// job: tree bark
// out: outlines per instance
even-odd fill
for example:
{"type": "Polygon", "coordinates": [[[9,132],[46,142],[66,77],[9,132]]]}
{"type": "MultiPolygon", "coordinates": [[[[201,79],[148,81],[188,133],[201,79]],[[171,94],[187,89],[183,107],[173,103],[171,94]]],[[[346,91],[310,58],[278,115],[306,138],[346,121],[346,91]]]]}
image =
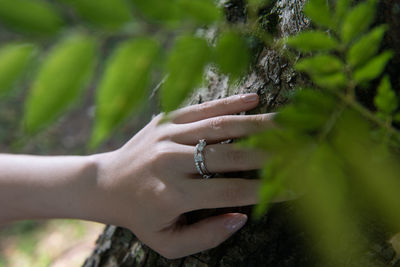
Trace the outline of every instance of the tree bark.
{"type": "MultiPolygon", "coordinates": [[[[273,205],[267,214],[258,221],[250,220],[247,225],[225,242],[216,248],[177,260],[167,260],[150,249],[142,243],[128,230],[119,227],[108,225],[98,240],[92,255],[84,262],[84,267],[111,266],[289,266],[320,266],[314,253],[318,245],[312,242],[308,234],[296,223],[296,210],[292,201],[273,205]]],[[[263,45],[257,54],[250,74],[237,85],[230,85],[227,77],[219,74],[214,69],[209,69],[207,73],[208,87],[201,89],[192,96],[190,104],[198,103],[240,93],[257,92],[260,96],[260,104],[258,108],[250,113],[263,113],[273,111],[287,101],[287,97],[295,91],[295,86],[304,82],[303,78],[295,73],[288,61],[276,51],[269,47],[263,45]]],[[[274,32],[275,36],[281,37],[294,34],[309,26],[309,22],[303,16],[301,12],[304,0],[276,0],[263,10],[262,15],[266,17],[265,30],[274,32]]],[[[398,14],[400,14],[400,5],[398,1],[392,0],[384,0],[380,6],[378,21],[389,24],[390,29],[385,46],[391,48],[396,51],[396,57],[388,67],[395,89],[399,89],[400,79],[399,57],[400,44],[398,14]]],[[[355,261],[348,259],[345,266],[385,266],[398,264],[395,253],[389,243],[386,242],[387,234],[377,229],[373,223],[370,230],[377,236],[376,241],[366,253],[365,260],[355,261]],[[371,256],[375,260],[370,262],[371,256]]],[[[246,8],[243,0],[232,0],[225,3],[226,16],[228,21],[232,23],[241,23],[246,21],[246,8]]],[[[251,218],[251,206],[231,209],[219,209],[193,212],[187,215],[189,222],[194,222],[204,217],[229,211],[237,211],[247,213],[251,218]]],[[[336,266],[326,262],[324,266],[336,266]]]]}

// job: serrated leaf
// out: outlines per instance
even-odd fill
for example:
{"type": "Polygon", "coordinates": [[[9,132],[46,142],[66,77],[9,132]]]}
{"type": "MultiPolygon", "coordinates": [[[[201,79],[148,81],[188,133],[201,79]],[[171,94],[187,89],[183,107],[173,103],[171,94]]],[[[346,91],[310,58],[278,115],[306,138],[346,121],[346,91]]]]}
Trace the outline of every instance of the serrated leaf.
{"type": "Polygon", "coordinates": [[[317,25],[329,28],[331,28],[333,24],[332,16],[328,5],[326,0],[310,0],[305,4],[304,8],[304,12],[311,20],[311,21],[317,25]]]}
{"type": "Polygon", "coordinates": [[[369,61],[363,66],[358,69],[354,72],[354,80],[358,83],[365,82],[376,78],[383,72],[386,65],[388,61],[392,58],[393,54],[394,53],[390,51],[386,51],[375,57],[369,61]]]}
{"type": "Polygon", "coordinates": [[[21,76],[27,67],[33,55],[35,50],[35,46],[30,44],[8,44],[0,47],[0,96],[5,95],[13,89],[15,83],[21,76]]]}
{"type": "Polygon", "coordinates": [[[205,39],[189,36],[184,36],[179,38],[178,38],[168,57],[166,68],[166,72],[168,76],[165,82],[161,88],[161,102],[163,110],[168,112],[176,109],[194,88],[199,85],[202,80],[204,68],[209,61],[211,52],[209,47],[205,39]]]}
{"type": "Polygon", "coordinates": [[[341,71],[343,68],[343,64],[341,60],[335,56],[326,54],[317,55],[312,57],[301,59],[295,66],[296,70],[305,72],[311,75],[311,76],[316,75],[323,75],[330,74],[341,71]]]}
{"type": "Polygon", "coordinates": [[[56,10],[49,2],[40,0],[0,0],[0,20],[7,26],[15,30],[30,34],[55,34],[63,25],[63,21],[56,10]]]}
{"type": "Polygon", "coordinates": [[[92,38],[82,35],[73,35],[63,40],[54,47],[45,58],[42,64],[30,90],[28,99],[26,101],[24,119],[26,131],[31,134],[36,133],[44,126],[52,122],[74,102],[78,99],[81,94],[82,90],[87,84],[94,68],[96,49],[96,42],[92,38]]]}
{"type": "Polygon", "coordinates": [[[107,0],[62,0],[64,2],[72,6],[82,18],[94,25],[101,27],[113,29],[120,27],[131,20],[132,16],[130,12],[130,7],[125,0],[115,0],[111,1],[107,0]]]}
{"type": "Polygon", "coordinates": [[[228,74],[234,79],[238,78],[245,73],[248,69],[250,61],[250,53],[249,48],[241,35],[235,32],[224,32],[219,38],[216,45],[215,52],[215,60],[219,68],[222,73],[228,74]]]}
{"type": "Polygon", "coordinates": [[[210,24],[220,20],[222,16],[221,11],[217,6],[214,0],[179,0],[177,2],[185,17],[186,18],[190,19],[202,24],[210,24]]]}
{"type": "Polygon", "coordinates": [[[376,0],[368,0],[368,1],[361,3],[356,6],[351,10],[349,12],[345,18],[341,30],[341,38],[343,42],[348,43],[365,32],[373,21],[375,14],[375,8],[376,0]]]}
{"type": "Polygon", "coordinates": [[[302,52],[323,51],[327,51],[335,49],[338,45],[338,42],[334,39],[330,37],[327,33],[320,31],[305,31],[307,32],[302,32],[295,36],[289,37],[286,42],[291,46],[297,49],[302,52]]]}
{"type": "Polygon", "coordinates": [[[352,45],[347,55],[347,60],[353,68],[363,64],[377,53],[381,42],[384,35],[387,29],[387,25],[382,25],[375,28],[369,33],[360,38],[354,45],[352,45]]]}
{"type": "Polygon", "coordinates": [[[382,80],[377,90],[377,94],[374,99],[375,106],[377,107],[378,111],[384,113],[385,115],[389,115],[391,114],[397,109],[398,105],[398,100],[396,95],[391,86],[390,79],[389,81],[389,76],[386,75],[382,80]]]}
{"type": "Polygon", "coordinates": [[[153,22],[157,23],[161,23],[168,26],[175,26],[182,15],[176,0],[163,1],[155,0],[131,0],[135,6],[145,17],[153,22]]]}
{"type": "Polygon", "coordinates": [[[150,80],[151,72],[154,62],[158,54],[160,46],[157,41],[149,38],[140,38],[122,42],[116,49],[106,65],[102,80],[100,81],[96,101],[96,119],[91,141],[91,147],[95,147],[105,140],[120,123],[131,115],[134,110],[140,105],[146,95],[150,80]]]}

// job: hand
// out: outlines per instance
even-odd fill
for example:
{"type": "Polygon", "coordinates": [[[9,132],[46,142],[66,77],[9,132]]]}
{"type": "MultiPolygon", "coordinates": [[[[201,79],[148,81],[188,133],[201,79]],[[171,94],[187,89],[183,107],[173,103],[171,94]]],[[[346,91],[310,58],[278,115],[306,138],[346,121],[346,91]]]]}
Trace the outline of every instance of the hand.
{"type": "Polygon", "coordinates": [[[97,203],[98,209],[97,220],[123,226],[135,233],[140,240],[165,257],[170,258],[181,257],[215,247],[225,240],[244,225],[247,219],[246,214],[230,213],[208,218],[194,224],[186,225],[181,223],[182,214],[193,210],[250,205],[258,203],[259,180],[254,179],[226,178],[202,179],[195,168],[194,159],[195,146],[201,138],[208,142],[204,152],[207,169],[213,173],[218,173],[259,169],[265,160],[265,154],[260,151],[236,148],[233,144],[218,144],[227,139],[242,137],[262,130],[272,125],[272,114],[252,115],[229,115],[252,109],[258,105],[258,94],[234,96],[223,99],[183,108],[171,113],[169,122],[163,122],[163,114],[157,116],[125,145],[116,151],[93,156],[98,165],[98,184],[99,190],[97,203]]]}

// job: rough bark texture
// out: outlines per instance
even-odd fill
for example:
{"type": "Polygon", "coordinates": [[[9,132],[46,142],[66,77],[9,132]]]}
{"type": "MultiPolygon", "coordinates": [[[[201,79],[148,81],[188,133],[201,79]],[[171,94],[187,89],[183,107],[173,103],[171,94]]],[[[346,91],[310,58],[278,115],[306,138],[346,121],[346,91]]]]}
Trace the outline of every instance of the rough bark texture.
{"type": "MultiPolygon", "coordinates": [[[[245,227],[223,244],[211,250],[177,260],[168,260],[160,256],[144,245],[128,230],[113,226],[108,226],[98,240],[96,249],[83,265],[87,267],[108,266],[319,266],[313,255],[318,244],[312,243],[309,236],[295,223],[296,213],[293,203],[288,202],[274,205],[266,215],[259,221],[249,221],[245,227]]],[[[261,101],[259,108],[252,113],[270,112],[287,101],[287,96],[293,92],[295,85],[302,81],[301,77],[296,74],[286,60],[276,51],[267,47],[263,47],[258,54],[251,72],[240,84],[235,86],[229,85],[227,77],[221,76],[211,69],[208,71],[207,78],[209,83],[208,87],[200,90],[192,97],[192,103],[197,103],[239,93],[256,92],[260,95],[261,101]]],[[[277,0],[263,11],[270,19],[265,28],[268,31],[274,31],[276,35],[281,36],[291,35],[309,26],[300,11],[305,0],[277,0]]],[[[385,0],[379,9],[379,22],[389,23],[391,29],[386,40],[386,46],[396,50],[396,57],[388,68],[393,83],[398,91],[400,82],[399,67],[400,27],[398,17],[400,13],[400,5],[398,1],[392,0],[385,0]]],[[[387,235],[382,231],[375,229],[375,224],[371,224],[368,231],[376,237],[376,241],[366,253],[365,262],[355,262],[350,259],[342,266],[385,266],[398,264],[393,249],[386,241],[387,235]],[[373,263],[370,258],[375,258],[373,263]]],[[[233,0],[225,3],[228,21],[232,23],[243,23],[246,19],[246,12],[243,0],[233,0]]],[[[225,212],[232,209],[219,209],[196,212],[187,215],[189,223],[213,214],[225,212]]],[[[251,213],[251,206],[233,209],[242,212],[251,213]]]]}

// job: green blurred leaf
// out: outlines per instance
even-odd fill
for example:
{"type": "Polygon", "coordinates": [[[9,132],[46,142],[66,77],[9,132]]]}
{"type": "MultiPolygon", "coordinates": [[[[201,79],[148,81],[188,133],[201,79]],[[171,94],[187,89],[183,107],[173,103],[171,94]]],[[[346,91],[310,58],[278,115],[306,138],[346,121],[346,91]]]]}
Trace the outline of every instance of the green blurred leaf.
{"type": "Polygon", "coordinates": [[[330,37],[327,33],[320,31],[305,31],[307,32],[302,32],[295,36],[288,38],[287,43],[291,46],[303,52],[322,51],[328,51],[337,48],[338,42],[334,39],[330,37]]]}
{"type": "Polygon", "coordinates": [[[302,176],[302,181],[307,184],[306,194],[300,201],[302,212],[299,213],[300,218],[305,222],[314,240],[317,244],[323,256],[331,262],[335,262],[337,266],[343,266],[343,264],[337,264],[344,259],[348,259],[352,256],[360,256],[365,244],[358,238],[364,236],[359,232],[356,217],[349,202],[350,195],[348,181],[342,160],[338,157],[333,149],[327,143],[321,143],[308,157],[308,162],[303,166],[306,170],[302,176]]]}
{"type": "Polygon", "coordinates": [[[107,0],[95,0],[97,1],[89,0],[60,0],[72,6],[82,18],[89,22],[93,24],[101,27],[113,29],[118,28],[130,21],[132,18],[130,11],[130,7],[125,0],[115,0],[111,1],[107,0]]]}
{"type": "Polygon", "coordinates": [[[202,24],[210,24],[216,22],[222,18],[222,14],[220,8],[218,8],[214,0],[178,0],[178,4],[186,18],[188,18],[202,24]]]}
{"type": "Polygon", "coordinates": [[[330,74],[341,71],[343,68],[343,64],[341,60],[335,56],[326,54],[317,55],[312,57],[301,59],[295,66],[296,70],[308,73],[312,76],[315,75],[323,75],[330,74]]]}
{"type": "Polygon", "coordinates": [[[94,67],[96,51],[96,42],[92,38],[82,35],[72,35],[58,43],[48,54],[39,70],[38,74],[33,84],[26,103],[24,119],[26,131],[31,134],[35,133],[47,124],[53,121],[75,101],[80,97],[83,88],[87,85],[93,71],[94,67]]]}
{"type": "Polygon", "coordinates": [[[305,4],[304,8],[304,12],[306,16],[310,18],[312,22],[319,26],[323,26],[329,28],[331,28],[333,25],[332,15],[326,0],[310,0],[305,4]]]}
{"type": "Polygon", "coordinates": [[[338,72],[336,73],[324,75],[316,75],[312,76],[312,79],[314,83],[323,88],[334,89],[341,89],[345,87],[347,83],[347,79],[344,73],[342,72],[338,72]]]}
{"type": "Polygon", "coordinates": [[[357,83],[359,83],[369,81],[376,78],[383,72],[386,65],[388,61],[392,58],[393,54],[394,53],[390,51],[386,51],[373,58],[369,61],[363,66],[355,71],[354,74],[354,78],[357,83]]]}
{"type": "Polygon", "coordinates": [[[357,186],[355,188],[363,198],[362,203],[363,207],[373,208],[389,226],[397,230],[400,224],[400,215],[397,211],[400,204],[400,196],[397,189],[400,188],[400,181],[398,177],[400,170],[398,163],[399,159],[394,155],[384,146],[371,140],[370,131],[371,127],[366,119],[360,115],[353,112],[342,116],[335,130],[335,135],[334,142],[335,148],[345,161],[348,167],[349,175],[357,186]]]}
{"type": "Polygon", "coordinates": [[[8,44],[0,47],[0,96],[6,95],[10,91],[13,89],[15,83],[21,76],[26,69],[33,55],[35,50],[35,46],[30,44],[8,44]]]}
{"type": "Polygon", "coordinates": [[[307,112],[306,108],[302,107],[298,107],[290,105],[281,110],[277,115],[276,120],[278,124],[284,127],[293,128],[299,131],[313,131],[317,130],[323,126],[328,118],[328,114],[319,113],[307,112]]]}
{"type": "Polygon", "coordinates": [[[160,23],[164,25],[171,26],[175,26],[178,20],[182,15],[176,0],[163,1],[157,0],[131,0],[135,6],[145,17],[153,22],[160,23]]]}
{"type": "Polygon", "coordinates": [[[262,177],[262,181],[260,190],[259,194],[260,198],[259,205],[257,205],[254,211],[254,215],[256,219],[260,219],[262,215],[266,213],[268,208],[271,204],[272,199],[283,189],[284,176],[279,173],[282,169],[282,162],[279,157],[274,157],[274,159],[270,161],[264,166],[261,177],[262,177]]]}
{"type": "Polygon", "coordinates": [[[353,0],[338,0],[336,1],[334,17],[336,27],[334,28],[339,29],[340,29],[343,21],[343,19],[347,14],[348,10],[350,9],[350,5],[352,1],[353,0]]]}
{"type": "Polygon", "coordinates": [[[363,64],[377,53],[381,42],[384,35],[387,29],[387,25],[382,25],[375,28],[368,34],[363,36],[353,45],[351,47],[347,55],[347,60],[353,68],[363,64]]]}
{"type": "Polygon", "coordinates": [[[400,112],[398,113],[396,113],[393,117],[393,121],[397,123],[400,123],[400,112]]]}
{"type": "Polygon", "coordinates": [[[140,38],[126,41],[119,45],[107,63],[105,71],[97,92],[96,107],[96,120],[91,140],[90,146],[94,147],[98,145],[107,138],[119,123],[128,118],[138,105],[143,102],[146,95],[150,80],[151,70],[159,51],[159,44],[155,40],[147,38],[140,38]]]}
{"type": "Polygon", "coordinates": [[[205,39],[189,36],[183,36],[177,40],[168,57],[166,69],[168,76],[165,82],[161,88],[161,101],[163,109],[168,112],[176,109],[194,88],[199,85],[202,80],[204,69],[210,58],[211,51],[205,39]]]}
{"type": "Polygon", "coordinates": [[[224,32],[219,38],[216,45],[215,52],[215,60],[219,68],[222,73],[228,74],[234,79],[238,78],[244,74],[248,69],[250,62],[250,50],[242,36],[238,33],[234,32],[224,32]]]}
{"type": "Polygon", "coordinates": [[[361,3],[356,6],[351,10],[349,12],[345,18],[341,30],[341,37],[343,42],[348,43],[365,32],[373,21],[375,13],[376,0],[368,0],[365,2],[361,3]]]}
{"type": "Polygon", "coordinates": [[[56,10],[49,2],[41,0],[0,0],[0,20],[7,26],[15,30],[30,34],[55,34],[63,25],[63,21],[56,10]]]}
{"type": "Polygon", "coordinates": [[[298,132],[303,131],[308,132],[317,130],[324,126],[330,117],[337,105],[336,100],[330,96],[318,91],[309,89],[305,89],[297,92],[291,104],[282,108],[276,116],[276,122],[282,127],[286,129],[291,129],[298,132]]]}
{"type": "Polygon", "coordinates": [[[382,80],[377,90],[377,94],[374,99],[375,106],[377,107],[378,111],[383,113],[386,115],[390,115],[397,109],[398,105],[398,100],[396,95],[391,86],[390,79],[389,81],[389,76],[386,75],[382,80]]]}

